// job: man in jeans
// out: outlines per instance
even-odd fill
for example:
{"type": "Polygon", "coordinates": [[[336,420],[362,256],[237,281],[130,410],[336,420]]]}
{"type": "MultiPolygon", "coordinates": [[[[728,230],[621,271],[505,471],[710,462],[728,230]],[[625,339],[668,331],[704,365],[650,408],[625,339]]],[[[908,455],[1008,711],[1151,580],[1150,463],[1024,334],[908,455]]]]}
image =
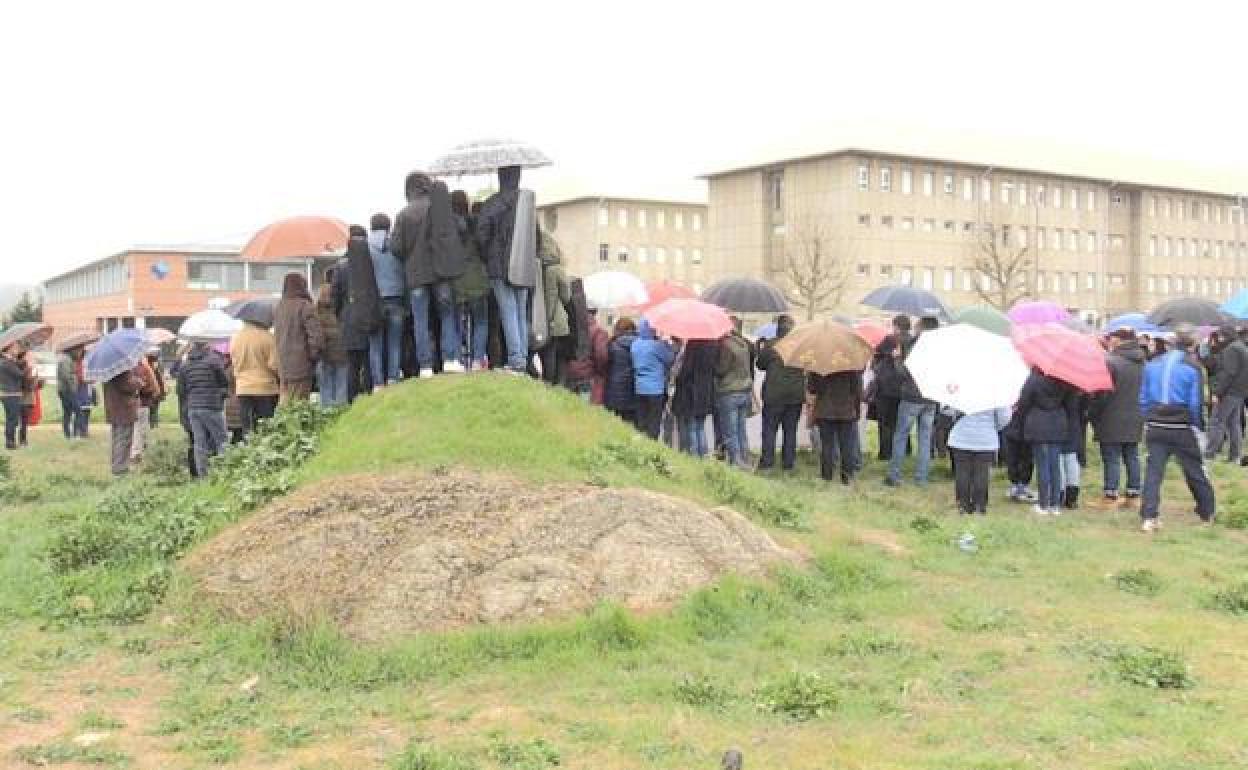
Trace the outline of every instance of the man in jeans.
{"type": "Polygon", "coordinates": [[[1145,368],[1139,399],[1140,410],[1145,415],[1148,458],[1140,513],[1143,531],[1152,532],[1160,528],[1159,509],[1161,488],[1169,458],[1173,455],[1178,459],[1188,487],[1196,501],[1196,513],[1205,524],[1212,523],[1216,510],[1215,493],[1203,463],[1204,457],[1203,370],[1193,353],[1195,342],[1191,330],[1182,330],[1178,333],[1174,349],[1148,363],[1145,368]]]}
{"type": "Polygon", "coordinates": [[[911,427],[917,423],[917,441],[915,447],[915,483],[924,487],[928,480],[932,443],[932,434],[937,406],[935,402],[923,398],[904,362],[923,331],[938,328],[939,324],[936,318],[923,318],[920,322],[920,334],[897,348],[894,353],[894,364],[898,369],[901,397],[898,409],[897,423],[892,444],[892,454],[885,483],[889,486],[900,486],[901,471],[911,427]]]}
{"type": "Polygon", "coordinates": [[[1227,462],[1240,463],[1242,451],[1242,432],[1241,419],[1246,397],[1248,397],[1248,345],[1240,340],[1233,326],[1225,325],[1217,332],[1217,364],[1213,390],[1213,412],[1210,424],[1207,458],[1214,460],[1229,437],[1227,462]]]}
{"type": "Polygon", "coordinates": [[[753,391],[754,352],[751,344],[741,333],[741,320],[733,316],[734,329],[731,334],[722,339],[715,368],[716,400],[715,414],[727,461],[742,468],[748,467],[748,440],[746,425],[752,403],[753,391]]]}
{"type": "Polygon", "coordinates": [[[405,278],[403,265],[391,251],[389,244],[390,219],[385,213],[376,213],[371,218],[367,239],[381,302],[382,324],[369,338],[369,359],[372,381],[374,388],[397,383],[401,378],[401,348],[407,315],[405,278]]]}
{"type": "Polygon", "coordinates": [[[1139,395],[1146,357],[1132,329],[1119,329],[1108,337],[1110,352],[1107,357],[1107,364],[1113,383],[1113,390],[1099,394],[1090,402],[1089,413],[1100,448],[1104,476],[1103,505],[1117,505],[1122,491],[1120,481],[1122,466],[1126,468],[1125,498],[1133,501],[1140,496],[1141,481],[1138,444],[1143,430],[1143,418],[1139,406],[1139,395]]]}
{"type": "MultiPolygon", "coordinates": [[[[792,470],[795,465],[798,424],[800,420],[805,399],[806,383],[805,373],[800,368],[786,366],[774,348],[774,341],[765,341],[760,344],[757,360],[757,368],[767,373],[762,388],[762,444],[759,465],[760,470],[774,467],[776,435],[778,430],[782,433],[782,466],[784,470],[792,470]]],[[[781,315],[776,318],[777,341],[787,335],[793,328],[795,322],[789,315],[781,315]]]]}
{"type": "Polygon", "coordinates": [[[229,385],[222,359],[204,343],[196,342],[178,373],[177,392],[181,403],[186,403],[188,420],[192,432],[195,467],[199,477],[207,476],[209,459],[220,453],[227,444],[227,431],[223,408],[229,385]]]}

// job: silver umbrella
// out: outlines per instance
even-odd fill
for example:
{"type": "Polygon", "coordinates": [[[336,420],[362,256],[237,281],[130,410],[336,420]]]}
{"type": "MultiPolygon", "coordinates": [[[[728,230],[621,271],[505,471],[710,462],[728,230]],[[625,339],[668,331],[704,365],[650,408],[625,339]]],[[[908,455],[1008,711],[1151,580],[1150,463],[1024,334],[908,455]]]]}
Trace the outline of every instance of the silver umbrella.
{"type": "Polygon", "coordinates": [[[485,139],[459,145],[437,159],[429,166],[428,173],[437,176],[459,176],[489,174],[505,167],[516,166],[528,169],[551,165],[552,161],[542,152],[528,143],[506,139],[485,139]]]}

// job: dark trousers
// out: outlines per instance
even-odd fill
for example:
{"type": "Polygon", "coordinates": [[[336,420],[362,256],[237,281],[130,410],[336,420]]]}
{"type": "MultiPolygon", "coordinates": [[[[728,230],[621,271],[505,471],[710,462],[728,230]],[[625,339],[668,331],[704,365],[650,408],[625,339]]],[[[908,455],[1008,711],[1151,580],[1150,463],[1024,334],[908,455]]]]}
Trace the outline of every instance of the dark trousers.
{"type": "Polygon", "coordinates": [[[900,401],[894,398],[876,397],[876,412],[878,423],[878,440],[879,446],[878,459],[882,461],[890,461],[892,454],[892,446],[893,436],[896,430],[897,414],[900,401]]]}
{"type": "Polygon", "coordinates": [[[1108,497],[1117,496],[1120,490],[1121,470],[1125,464],[1127,478],[1126,493],[1138,496],[1141,484],[1138,443],[1100,443],[1100,450],[1103,466],[1103,492],[1108,497]]]}
{"type": "Polygon", "coordinates": [[[5,445],[7,449],[17,449],[17,434],[21,419],[22,405],[20,395],[0,397],[4,411],[4,423],[5,445]]]}
{"type": "Polygon", "coordinates": [[[77,400],[75,396],[62,393],[58,393],[62,412],[62,427],[65,438],[69,439],[77,436],[77,418],[79,411],[77,404],[77,400]]]}
{"type": "Polygon", "coordinates": [[[861,464],[858,436],[857,420],[831,420],[821,419],[817,421],[821,443],[821,478],[829,481],[835,478],[838,461],[840,468],[840,478],[843,483],[848,483],[860,468],[861,464]]]}
{"type": "Polygon", "coordinates": [[[1178,460],[1187,485],[1196,503],[1196,512],[1203,520],[1212,520],[1216,510],[1215,493],[1203,463],[1203,449],[1194,429],[1188,426],[1161,428],[1150,426],[1146,430],[1145,438],[1148,454],[1140,513],[1143,519],[1155,519],[1159,515],[1160,493],[1168,461],[1172,455],[1178,460]]]}
{"type": "Polygon", "coordinates": [[[1028,443],[1018,439],[1006,437],[1004,446],[1007,469],[1007,478],[1013,484],[1026,486],[1031,483],[1034,470],[1034,461],[1032,449],[1028,443]]]}
{"type": "Polygon", "coordinates": [[[636,418],[638,429],[653,439],[658,440],[661,432],[663,412],[666,400],[666,395],[638,395],[638,407],[636,418]]]}
{"type": "Polygon", "coordinates": [[[782,433],[782,465],[785,470],[792,470],[795,464],[797,441],[797,430],[802,412],[802,404],[774,405],[764,404],[762,410],[762,443],[759,467],[764,469],[774,467],[774,461],[777,429],[782,433]]]}
{"type": "Polygon", "coordinates": [[[638,424],[638,411],[635,409],[626,409],[610,408],[610,411],[622,420],[632,426],[636,427],[638,424]]]}
{"type": "Polygon", "coordinates": [[[369,350],[347,350],[348,361],[347,390],[348,403],[352,403],[360,393],[370,393],[373,388],[369,350]]]}
{"type": "Polygon", "coordinates": [[[1052,509],[1059,507],[1062,501],[1061,443],[1032,443],[1032,448],[1038,481],[1038,503],[1041,508],[1052,509]]]}
{"type": "Polygon", "coordinates": [[[990,476],[996,452],[986,451],[975,451],[950,448],[951,455],[954,459],[955,483],[955,491],[959,509],[964,513],[986,513],[990,476]]]}
{"type": "Polygon", "coordinates": [[[256,429],[259,420],[273,418],[278,402],[278,395],[243,395],[238,397],[240,405],[241,419],[242,425],[241,430],[244,436],[256,429]]]}
{"type": "Polygon", "coordinates": [[[19,444],[25,446],[28,442],[28,430],[33,414],[34,405],[24,404],[20,410],[18,437],[19,444]]]}

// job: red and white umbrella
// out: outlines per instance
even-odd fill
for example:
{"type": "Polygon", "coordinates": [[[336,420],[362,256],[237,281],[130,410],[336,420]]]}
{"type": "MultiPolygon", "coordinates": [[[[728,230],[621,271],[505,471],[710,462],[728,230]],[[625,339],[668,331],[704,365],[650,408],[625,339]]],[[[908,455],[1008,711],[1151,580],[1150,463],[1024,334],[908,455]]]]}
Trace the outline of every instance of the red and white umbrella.
{"type": "Polygon", "coordinates": [[[1094,337],[1079,333],[1058,323],[1050,322],[1039,324],[1019,324],[1014,326],[1011,336],[1013,342],[1026,363],[1039,369],[1045,374],[1074,386],[1085,392],[1107,391],[1113,389],[1113,382],[1105,361],[1105,352],[1094,337]]]}
{"type": "Polygon", "coordinates": [[[673,298],[665,301],[645,311],[644,316],[656,330],[665,335],[687,340],[718,340],[731,332],[733,325],[729,316],[722,308],[696,299],[684,298],[673,298]]]}

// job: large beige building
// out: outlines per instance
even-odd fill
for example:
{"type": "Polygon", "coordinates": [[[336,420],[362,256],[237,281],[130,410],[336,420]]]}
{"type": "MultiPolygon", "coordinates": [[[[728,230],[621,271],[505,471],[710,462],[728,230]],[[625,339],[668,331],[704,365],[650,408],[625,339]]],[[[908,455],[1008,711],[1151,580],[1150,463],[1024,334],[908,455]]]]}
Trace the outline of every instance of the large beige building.
{"type": "Polygon", "coordinates": [[[717,275],[754,275],[785,284],[787,263],[817,238],[849,277],[839,308],[853,312],[862,296],[877,286],[900,283],[932,289],[954,307],[979,302],[976,285],[991,289],[991,278],[977,270],[977,257],[994,253],[1003,262],[1023,254],[1010,280],[1032,296],[1053,300],[1092,317],[1149,307],[1176,296],[1198,296],[1220,301],[1246,285],[1247,235],[1241,197],[1230,193],[1148,185],[1018,168],[848,149],[708,174],[709,238],[705,269],[717,275]]]}
{"type": "Polygon", "coordinates": [[[558,240],[569,272],[581,276],[603,270],[620,270],[632,273],[647,281],[667,279],[683,284],[699,293],[709,283],[706,263],[707,205],[698,202],[611,197],[584,196],[541,203],[538,208],[541,226],[558,240]]]}

